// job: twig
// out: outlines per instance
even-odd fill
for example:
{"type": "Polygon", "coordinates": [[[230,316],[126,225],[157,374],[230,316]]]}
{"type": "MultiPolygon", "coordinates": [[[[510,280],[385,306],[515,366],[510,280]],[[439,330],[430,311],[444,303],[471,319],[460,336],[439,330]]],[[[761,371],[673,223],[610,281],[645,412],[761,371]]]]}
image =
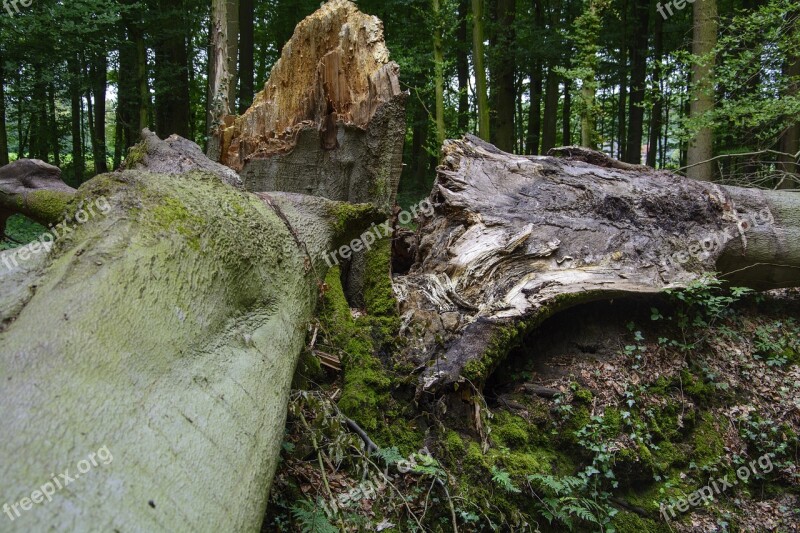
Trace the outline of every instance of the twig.
{"type": "Polygon", "coordinates": [[[371,454],[371,453],[379,451],[379,447],[374,443],[366,433],[356,422],[349,418],[345,417],[344,416],[346,424],[349,429],[357,434],[362,440],[365,444],[367,448],[367,452],[371,454]]]}

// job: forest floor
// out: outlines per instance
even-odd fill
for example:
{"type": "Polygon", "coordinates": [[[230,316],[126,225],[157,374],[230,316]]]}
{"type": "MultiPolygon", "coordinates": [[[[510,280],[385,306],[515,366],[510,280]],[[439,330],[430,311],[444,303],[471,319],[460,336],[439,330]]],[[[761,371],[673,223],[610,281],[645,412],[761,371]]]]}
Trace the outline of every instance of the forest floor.
{"type": "Polygon", "coordinates": [[[299,367],[288,422],[281,463],[274,483],[263,531],[621,531],[800,531],[800,472],[797,467],[800,420],[800,289],[758,293],[722,289],[713,278],[682,291],[646,299],[629,299],[583,305],[554,316],[513,349],[485,384],[467,384],[447,397],[421,402],[414,401],[415,380],[407,369],[391,367],[391,353],[404,339],[387,337],[388,317],[369,316],[368,310],[352,310],[345,326],[333,320],[331,310],[347,304],[337,292],[335,276],[328,276],[333,288],[325,297],[316,345],[341,356],[344,372],[321,370],[309,352],[299,367]],[[359,423],[381,450],[367,455],[363,441],[346,427],[346,415],[359,423]],[[352,355],[365,347],[351,344],[358,337],[372,339],[373,354],[352,355]],[[378,371],[363,377],[374,361],[383,361],[378,371]],[[347,338],[332,332],[346,329],[347,338]]]}

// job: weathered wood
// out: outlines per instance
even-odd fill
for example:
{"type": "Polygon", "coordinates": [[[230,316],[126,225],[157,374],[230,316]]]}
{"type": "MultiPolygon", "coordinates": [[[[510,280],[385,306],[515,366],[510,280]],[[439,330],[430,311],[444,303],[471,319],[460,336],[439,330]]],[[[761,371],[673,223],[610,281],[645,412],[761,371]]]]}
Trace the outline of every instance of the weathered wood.
{"type": "Polygon", "coordinates": [[[463,140],[445,142],[444,159],[429,199],[436,209],[432,217],[420,221],[418,254],[409,274],[394,278],[404,317],[412,335],[405,355],[414,366],[427,365],[420,379],[419,392],[440,390],[465,379],[481,382],[524,334],[554,312],[579,303],[629,294],[658,292],[666,288],[684,286],[705,273],[718,271],[737,284],[760,288],[800,285],[800,194],[718,186],[636,166],[619,167],[601,154],[571,148],[559,150],[570,158],[509,155],[470,135],[463,140]],[[587,158],[600,166],[581,161],[587,158]]]}
{"type": "Polygon", "coordinates": [[[299,23],[291,39],[283,48],[281,57],[275,65],[263,90],[257,94],[251,107],[220,131],[221,162],[240,173],[247,189],[253,191],[277,190],[322,196],[330,199],[372,203],[388,211],[394,202],[402,164],[402,147],[405,134],[405,93],[400,89],[397,63],[391,62],[383,38],[383,27],[379,18],[362,14],[351,1],[333,0],[326,3],[316,12],[299,23]]]}

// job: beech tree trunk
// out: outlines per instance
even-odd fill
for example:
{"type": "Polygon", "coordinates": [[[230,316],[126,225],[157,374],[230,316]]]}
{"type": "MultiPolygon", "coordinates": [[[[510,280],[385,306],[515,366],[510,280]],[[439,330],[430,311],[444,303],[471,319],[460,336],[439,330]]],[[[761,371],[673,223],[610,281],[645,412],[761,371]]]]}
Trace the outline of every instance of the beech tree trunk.
{"type": "MultiPolygon", "coordinates": [[[[717,41],[717,13],[716,0],[697,0],[693,8],[693,29],[692,52],[695,57],[692,68],[690,111],[690,118],[701,117],[714,108],[714,89],[712,71],[715,61],[713,51],[717,41]]],[[[703,127],[698,130],[689,142],[687,153],[687,175],[694,179],[709,181],[713,178],[713,164],[709,161],[713,155],[713,132],[711,127],[703,127]]]]}
{"type": "Polygon", "coordinates": [[[41,250],[24,260],[18,249],[0,252],[0,413],[5,427],[0,462],[0,501],[15,504],[67,469],[75,481],[11,521],[3,515],[4,531],[63,529],[79,531],[257,531],[260,526],[283,435],[290,383],[327,267],[322,257],[355,227],[362,228],[379,219],[371,205],[340,210],[339,204],[322,198],[280,193],[257,195],[243,192],[227,183],[235,173],[206,159],[197,145],[177,136],[161,142],[150,133],[126,164],[134,169],[98,176],[76,191],[61,183],[57,167],[23,159],[0,170],[1,209],[24,204],[26,214],[44,223],[62,222],[64,207],[71,231],[62,235],[49,253],[41,250]],[[113,459],[77,476],[80,462],[105,445],[113,459]]]}

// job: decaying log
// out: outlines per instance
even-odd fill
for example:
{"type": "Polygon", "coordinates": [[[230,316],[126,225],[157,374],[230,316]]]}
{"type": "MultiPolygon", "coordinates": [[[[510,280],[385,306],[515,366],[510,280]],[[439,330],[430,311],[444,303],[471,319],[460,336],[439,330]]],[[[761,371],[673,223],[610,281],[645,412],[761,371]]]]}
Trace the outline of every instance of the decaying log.
{"type": "Polygon", "coordinates": [[[708,272],[719,271],[734,283],[760,289],[800,285],[800,194],[720,186],[687,179],[643,167],[621,168],[599,154],[588,154],[599,166],[582,161],[588,155],[580,150],[562,149],[569,159],[541,156],[524,157],[507,154],[470,135],[462,141],[446,141],[443,161],[429,199],[436,209],[432,217],[421,220],[419,250],[409,275],[394,277],[405,321],[412,333],[406,356],[414,366],[428,364],[420,379],[419,392],[434,392],[466,379],[480,383],[524,334],[554,312],[579,303],[627,294],[652,293],[685,285],[708,272]]]}
{"type": "Polygon", "coordinates": [[[322,196],[330,199],[372,203],[388,211],[393,206],[402,164],[402,147],[405,134],[405,93],[400,89],[397,63],[391,62],[383,38],[383,27],[379,18],[362,14],[351,1],[333,0],[326,3],[316,12],[299,23],[291,39],[283,48],[281,57],[275,65],[263,90],[257,94],[251,107],[241,116],[230,119],[216,139],[220,145],[219,160],[241,174],[247,189],[253,191],[277,190],[322,196]]]}
{"type": "Polygon", "coordinates": [[[178,137],[161,142],[149,134],[139,152],[148,156],[129,162],[130,170],[98,176],[70,194],[54,177],[36,187],[75,196],[70,206],[87,205],[102,197],[109,210],[73,227],[49,250],[6,270],[2,260],[18,250],[0,251],[0,417],[3,422],[3,444],[0,448],[0,503],[16,504],[13,521],[2,515],[2,531],[41,531],[53,529],[76,531],[254,531],[260,528],[283,434],[290,383],[327,267],[320,254],[342,243],[342,224],[360,229],[379,219],[373,206],[348,207],[345,219],[339,202],[288,193],[250,194],[224,183],[228,172],[210,173],[211,166],[194,160],[196,146],[178,137]],[[66,470],[73,481],[41,503],[20,507],[20,501],[66,470]],[[103,461],[77,476],[81,462],[105,446],[103,461]]]}

